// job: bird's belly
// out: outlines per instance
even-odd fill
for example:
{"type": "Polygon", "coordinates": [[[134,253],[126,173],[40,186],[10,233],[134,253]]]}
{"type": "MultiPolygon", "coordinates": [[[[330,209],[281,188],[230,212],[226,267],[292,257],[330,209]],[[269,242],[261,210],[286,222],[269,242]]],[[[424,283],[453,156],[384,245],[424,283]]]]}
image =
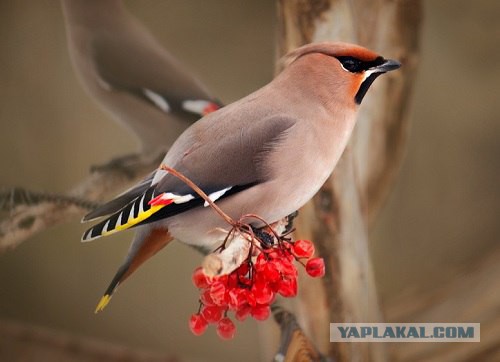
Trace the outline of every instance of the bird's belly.
{"type": "MultiPolygon", "coordinates": [[[[309,133],[304,133],[304,144],[315,143],[316,147],[296,147],[291,143],[285,144],[270,156],[261,168],[271,170],[267,181],[221,200],[217,201],[217,205],[235,221],[248,214],[256,214],[268,222],[272,223],[280,220],[299,209],[314,196],[330,175],[345,146],[345,142],[341,142],[327,134],[323,136],[332,141],[320,143],[326,147],[317,147],[317,135],[309,133]]],[[[169,218],[164,221],[172,236],[184,243],[203,248],[208,251],[216,248],[221,244],[231,227],[224,219],[209,207],[200,207],[169,218]]],[[[261,225],[256,219],[246,219],[245,222],[261,225]]]]}
{"type": "MultiPolygon", "coordinates": [[[[313,197],[328,177],[330,173],[328,168],[320,167],[311,167],[307,175],[293,173],[284,178],[278,178],[270,182],[263,183],[219,201],[217,205],[235,221],[246,215],[253,214],[258,215],[269,223],[278,221],[297,210],[313,197]]],[[[201,248],[208,252],[213,250],[220,246],[231,227],[225,220],[210,207],[199,207],[197,208],[169,218],[164,221],[170,232],[176,239],[186,244],[201,248]]],[[[261,225],[257,219],[247,218],[244,222],[261,225]]]]}
{"type": "Polygon", "coordinates": [[[172,236],[180,242],[199,248],[208,253],[219,247],[232,227],[225,220],[210,207],[203,208],[199,207],[174,216],[163,221],[172,236]]]}

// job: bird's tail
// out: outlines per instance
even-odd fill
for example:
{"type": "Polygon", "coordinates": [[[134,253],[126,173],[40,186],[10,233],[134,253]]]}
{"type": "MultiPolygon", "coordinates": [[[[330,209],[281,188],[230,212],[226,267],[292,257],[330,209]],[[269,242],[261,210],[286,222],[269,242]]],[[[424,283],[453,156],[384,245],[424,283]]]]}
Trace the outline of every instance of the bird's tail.
{"type": "Polygon", "coordinates": [[[101,299],[100,300],[95,310],[95,313],[101,311],[106,307],[117,287],[137,269],[143,263],[154,255],[168,244],[173,239],[166,228],[152,228],[146,225],[142,230],[138,230],[125,260],[116,273],[101,299]]]}

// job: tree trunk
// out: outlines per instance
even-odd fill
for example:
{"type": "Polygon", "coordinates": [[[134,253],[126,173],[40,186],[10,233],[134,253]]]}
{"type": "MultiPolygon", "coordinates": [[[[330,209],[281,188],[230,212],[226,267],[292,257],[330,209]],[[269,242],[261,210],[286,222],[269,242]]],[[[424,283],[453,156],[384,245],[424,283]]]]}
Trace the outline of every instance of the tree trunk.
{"type": "Polygon", "coordinates": [[[279,0],[278,7],[279,24],[278,47],[280,56],[295,48],[307,43],[321,41],[343,41],[357,43],[372,49],[388,57],[398,59],[404,64],[401,70],[385,76],[375,84],[364,101],[353,136],[334,173],[308,206],[302,210],[297,223],[298,237],[310,239],[315,242],[320,255],[325,258],[327,274],[322,282],[302,283],[301,292],[300,321],[306,332],[320,350],[336,361],[382,361],[387,360],[384,344],[329,343],[329,322],[382,322],[368,246],[368,228],[384,199],[399,167],[405,143],[411,93],[417,63],[421,1],[357,0],[352,1],[336,0],[279,0]]]}

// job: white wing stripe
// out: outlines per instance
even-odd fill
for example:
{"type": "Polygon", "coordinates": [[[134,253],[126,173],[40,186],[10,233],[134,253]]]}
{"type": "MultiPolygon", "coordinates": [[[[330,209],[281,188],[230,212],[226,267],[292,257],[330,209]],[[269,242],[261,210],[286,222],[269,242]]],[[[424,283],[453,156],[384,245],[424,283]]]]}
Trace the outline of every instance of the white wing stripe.
{"type": "Polygon", "coordinates": [[[135,201],[132,205],[131,212],[130,210],[130,215],[133,219],[134,215],[134,210],[136,206],[136,205],[135,201]]]}
{"type": "Polygon", "coordinates": [[[120,212],[120,213],[117,220],[116,224],[117,226],[122,225],[122,222],[123,212],[120,212]]]}
{"type": "MultiPolygon", "coordinates": [[[[224,195],[227,191],[228,191],[233,187],[230,187],[214,192],[208,195],[209,199],[213,202],[214,202],[224,195]]],[[[204,207],[208,207],[210,205],[205,200],[204,207]]]]}
{"type": "Polygon", "coordinates": [[[110,220],[108,220],[105,224],[103,228],[102,233],[104,233],[108,231],[108,227],[109,227],[110,220]]]}
{"type": "Polygon", "coordinates": [[[144,194],[140,200],[139,205],[139,215],[143,213],[144,211],[143,205],[144,199],[146,195],[144,194]]]}
{"type": "Polygon", "coordinates": [[[150,99],[153,103],[163,111],[166,112],[166,113],[170,111],[170,107],[167,101],[160,95],[147,88],[143,88],[143,92],[146,97],[150,99]]]}
{"type": "Polygon", "coordinates": [[[182,108],[187,111],[193,113],[202,115],[206,107],[210,105],[210,102],[205,100],[187,100],[182,102],[182,108]]]}
{"type": "Polygon", "coordinates": [[[178,195],[171,193],[164,193],[161,198],[161,199],[168,200],[172,200],[175,204],[179,204],[188,202],[193,199],[194,199],[194,196],[192,194],[182,195],[178,195]]]}

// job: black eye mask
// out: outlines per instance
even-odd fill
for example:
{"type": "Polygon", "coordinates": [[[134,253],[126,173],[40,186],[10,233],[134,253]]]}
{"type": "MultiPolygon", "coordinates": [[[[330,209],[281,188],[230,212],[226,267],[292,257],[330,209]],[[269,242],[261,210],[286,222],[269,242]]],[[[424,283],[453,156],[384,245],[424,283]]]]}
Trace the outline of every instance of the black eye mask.
{"type": "Polygon", "coordinates": [[[354,73],[358,73],[383,64],[385,61],[385,59],[381,57],[377,57],[377,58],[371,61],[363,61],[359,59],[349,56],[340,56],[336,57],[341,63],[344,68],[348,71],[354,73]]]}

